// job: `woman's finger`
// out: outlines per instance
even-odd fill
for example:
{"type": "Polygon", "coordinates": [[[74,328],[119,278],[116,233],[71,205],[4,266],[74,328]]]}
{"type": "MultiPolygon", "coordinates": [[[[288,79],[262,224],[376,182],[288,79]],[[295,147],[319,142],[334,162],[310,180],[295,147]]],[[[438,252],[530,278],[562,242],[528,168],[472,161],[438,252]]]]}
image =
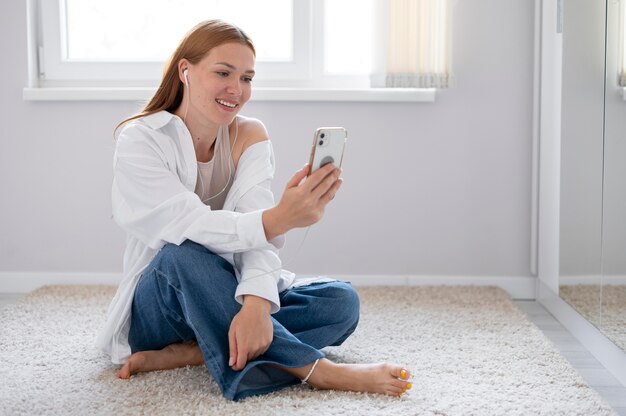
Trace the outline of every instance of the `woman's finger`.
{"type": "Polygon", "coordinates": [[[235,334],[235,331],[231,329],[228,334],[229,342],[229,366],[232,367],[236,364],[237,358],[237,346],[235,334]]]}
{"type": "Polygon", "coordinates": [[[238,348],[238,352],[236,362],[234,369],[238,371],[244,368],[248,360],[248,351],[245,350],[245,348],[238,348]]]}
{"type": "Polygon", "coordinates": [[[332,186],[331,188],[323,197],[326,203],[327,203],[334,199],[334,198],[336,194],[339,190],[343,182],[343,178],[338,178],[332,186]]]}
{"type": "Polygon", "coordinates": [[[308,176],[303,184],[306,190],[310,192],[319,186],[329,175],[333,173],[335,166],[331,164],[326,164],[308,176]]]}
{"type": "Polygon", "coordinates": [[[337,168],[328,173],[325,177],[312,191],[313,196],[318,199],[320,199],[329,192],[339,179],[341,173],[341,169],[337,168]]]}
{"type": "Polygon", "coordinates": [[[298,186],[303,179],[307,176],[309,169],[309,164],[306,164],[305,166],[295,173],[289,181],[286,186],[286,188],[292,188],[298,186]]]}

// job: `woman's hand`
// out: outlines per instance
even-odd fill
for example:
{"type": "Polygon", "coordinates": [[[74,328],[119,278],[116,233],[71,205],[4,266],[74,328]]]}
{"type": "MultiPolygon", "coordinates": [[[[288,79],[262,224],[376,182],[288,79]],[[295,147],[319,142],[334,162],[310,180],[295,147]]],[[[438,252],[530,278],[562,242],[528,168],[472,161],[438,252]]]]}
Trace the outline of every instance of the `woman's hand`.
{"type": "Polygon", "coordinates": [[[270,312],[271,306],[268,300],[252,295],[245,295],[241,311],[236,314],[231,323],[228,335],[229,339],[229,348],[230,352],[229,365],[233,370],[238,371],[242,370],[245,366],[247,362],[257,357],[267,351],[273,339],[273,326],[270,316],[270,312]]]}
{"type": "Polygon", "coordinates": [[[332,200],[342,184],[341,169],[337,168],[331,164],[327,164],[307,177],[310,165],[307,164],[293,176],[287,185],[279,203],[273,208],[266,210],[263,214],[263,223],[268,241],[294,228],[308,226],[319,221],[323,216],[326,205],[332,200]]]}

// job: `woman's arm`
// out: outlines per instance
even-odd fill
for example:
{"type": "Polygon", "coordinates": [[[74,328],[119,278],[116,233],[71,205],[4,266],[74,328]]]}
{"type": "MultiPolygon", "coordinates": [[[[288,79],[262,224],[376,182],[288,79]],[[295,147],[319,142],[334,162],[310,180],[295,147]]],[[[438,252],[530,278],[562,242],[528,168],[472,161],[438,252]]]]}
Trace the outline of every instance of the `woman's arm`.
{"type": "Polygon", "coordinates": [[[179,170],[187,167],[182,163],[176,165],[174,156],[181,157],[156,141],[153,136],[157,133],[139,125],[133,125],[124,129],[118,139],[114,161],[114,176],[112,198],[114,220],[125,230],[153,249],[158,249],[166,243],[179,244],[188,239],[203,245],[217,253],[233,253],[270,246],[264,234],[262,220],[262,210],[241,213],[225,211],[211,211],[193,192],[186,188],[181,181],[179,170]]]}
{"type": "MultiPolygon", "coordinates": [[[[294,228],[305,227],[319,221],[323,216],[326,205],[330,202],[341,185],[340,175],[341,171],[329,165],[315,172],[307,178],[308,165],[305,165],[302,169],[295,173],[286,186],[285,191],[278,205],[274,206],[266,206],[267,210],[263,214],[263,224],[266,237],[268,241],[280,236],[294,228]]],[[[240,138],[239,143],[233,150],[234,162],[237,165],[241,155],[251,146],[257,143],[269,140],[267,131],[262,122],[257,119],[238,116],[238,127],[236,131],[240,138]]],[[[273,152],[270,156],[272,177],[274,172],[273,152]]]]}

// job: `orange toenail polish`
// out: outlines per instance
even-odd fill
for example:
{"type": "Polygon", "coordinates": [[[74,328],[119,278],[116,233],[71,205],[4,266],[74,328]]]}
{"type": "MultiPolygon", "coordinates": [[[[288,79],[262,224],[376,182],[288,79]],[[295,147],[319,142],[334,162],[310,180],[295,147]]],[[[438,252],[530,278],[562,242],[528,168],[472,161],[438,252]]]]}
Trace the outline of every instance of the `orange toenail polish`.
{"type": "Polygon", "coordinates": [[[408,383],[406,387],[407,389],[411,389],[412,385],[411,383],[408,383]]]}
{"type": "Polygon", "coordinates": [[[400,374],[401,376],[401,378],[406,378],[406,370],[402,369],[400,374]]]}

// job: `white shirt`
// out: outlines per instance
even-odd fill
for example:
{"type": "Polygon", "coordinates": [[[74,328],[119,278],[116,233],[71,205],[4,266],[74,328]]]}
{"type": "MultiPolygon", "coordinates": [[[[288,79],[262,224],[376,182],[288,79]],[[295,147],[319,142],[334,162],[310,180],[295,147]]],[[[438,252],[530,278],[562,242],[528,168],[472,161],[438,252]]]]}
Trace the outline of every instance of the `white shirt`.
{"type": "Polygon", "coordinates": [[[194,193],[197,177],[197,163],[192,137],[180,118],[164,111],[125,123],[118,138],[114,158],[114,177],[112,189],[113,218],[127,234],[123,279],[108,310],[107,321],[98,338],[97,345],[110,356],[113,363],[122,364],[131,354],[128,338],[131,309],[135,288],[143,271],[162,247],[167,243],[180,244],[188,239],[200,244],[225,258],[234,266],[238,282],[235,298],[241,304],[244,295],[251,294],[267,299],[272,303],[272,314],[280,309],[278,293],[292,286],[295,275],[282,269],[278,251],[284,244],[284,235],[267,242],[261,216],[264,210],[275,205],[270,186],[275,170],[272,144],[267,140],[251,145],[240,157],[231,189],[228,193],[223,210],[213,211],[194,193]]]}

